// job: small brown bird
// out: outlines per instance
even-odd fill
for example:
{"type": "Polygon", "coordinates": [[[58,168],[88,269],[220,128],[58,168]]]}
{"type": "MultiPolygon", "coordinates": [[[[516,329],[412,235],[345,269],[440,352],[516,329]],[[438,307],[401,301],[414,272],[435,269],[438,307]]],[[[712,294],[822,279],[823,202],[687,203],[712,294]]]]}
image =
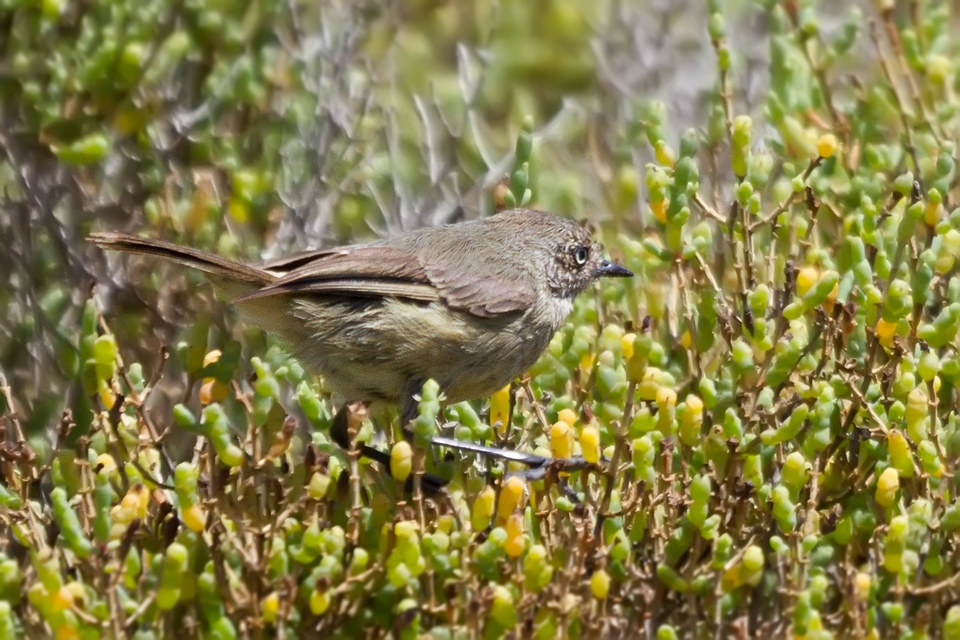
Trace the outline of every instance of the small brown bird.
{"type": "Polygon", "coordinates": [[[327,387],[350,402],[381,400],[400,405],[405,420],[416,414],[415,396],[428,378],[436,380],[449,403],[482,397],[502,387],[535,363],[572,309],[573,298],[601,276],[631,276],[629,269],[606,260],[586,229],[571,221],[547,213],[517,209],[475,221],[417,230],[367,244],[313,251],[253,266],[195,249],[119,233],[94,233],[89,238],[103,248],[156,256],[205,271],[223,297],[234,303],[244,319],[279,336],[308,368],[322,376],[327,387]]]}

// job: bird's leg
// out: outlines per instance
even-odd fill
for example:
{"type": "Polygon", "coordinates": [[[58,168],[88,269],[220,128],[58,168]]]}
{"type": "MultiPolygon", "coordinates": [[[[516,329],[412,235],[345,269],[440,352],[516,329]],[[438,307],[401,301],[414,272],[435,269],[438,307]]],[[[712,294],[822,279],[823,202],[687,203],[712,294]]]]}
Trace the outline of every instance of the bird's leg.
{"type": "MultiPolygon", "coordinates": [[[[542,479],[553,472],[568,472],[580,470],[591,466],[581,457],[562,459],[541,456],[536,454],[500,448],[442,436],[434,436],[431,440],[431,444],[457,450],[518,463],[530,467],[525,471],[512,473],[531,481],[542,479]]],[[[338,411],[333,420],[330,433],[335,443],[347,452],[351,451],[359,422],[357,422],[351,435],[348,413],[360,407],[366,407],[360,403],[347,403],[338,411]]],[[[408,401],[404,403],[400,416],[402,430],[405,438],[412,439],[410,425],[418,414],[418,403],[411,393],[408,401]]],[[[359,443],[358,450],[360,455],[377,462],[389,471],[391,462],[389,454],[364,443],[359,443]]],[[[435,475],[427,473],[422,477],[423,488],[429,493],[437,493],[449,482],[435,475]]]]}
{"type": "Polygon", "coordinates": [[[555,459],[534,454],[509,449],[505,449],[442,436],[436,436],[431,439],[431,444],[485,456],[499,458],[511,462],[520,463],[532,468],[538,468],[543,467],[555,459]]]}
{"type": "Polygon", "coordinates": [[[529,468],[525,471],[512,472],[511,475],[519,475],[531,481],[542,479],[554,471],[567,473],[586,469],[592,465],[581,456],[577,456],[569,458],[556,458],[541,456],[536,454],[500,448],[449,438],[437,436],[430,441],[433,445],[446,447],[489,457],[493,457],[525,465],[529,468]]]}
{"type": "MultiPolygon", "coordinates": [[[[442,436],[434,436],[431,440],[431,444],[435,446],[441,446],[486,456],[499,458],[524,464],[530,467],[541,467],[553,459],[517,451],[507,450],[442,436]]],[[[418,394],[423,382],[414,381],[408,385],[408,392],[404,403],[401,409],[400,420],[404,436],[407,440],[412,440],[413,436],[411,425],[418,415],[419,410],[418,401],[418,394]]]]}
{"type": "MultiPolygon", "coordinates": [[[[431,445],[440,446],[526,465],[529,471],[513,473],[526,476],[531,480],[540,479],[552,470],[565,471],[576,471],[590,466],[582,457],[559,459],[513,450],[504,449],[441,436],[434,436],[431,440],[431,445]]],[[[418,417],[418,404],[416,395],[423,383],[412,383],[409,387],[410,391],[401,411],[401,422],[405,439],[412,439],[411,423],[418,417]]]]}
{"type": "MultiPolygon", "coordinates": [[[[390,472],[391,459],[389,454],[365,443],[356,443],[355,438],[366,412],[366,403],[345,403],[336,413],[331,424],[330,435],[334,442],[345,451],[349,453],[355,450],[362,456],[378,463],[390,472]]],[[[424,474],[422,480],[422,487],[429,493],[435,493],[441,490],[447,484],[446,480],[432,474],[424,474]]],[[[408,488],[412,486],[408,479],[408,488]]]]}
{"type": "Polygon", "coordinates": [[[594,466],[581,456],[569,458],[552,458],[514,450],[504,449],[443,437],[436,437],[431,440],[432,444],[522,464],[527,466],[527,470],[507,472],[506,476],[518,476],[529,482],[550,478],[566,497],[576,504],[581,502],[562,474],[583,470],[594,466]]]}
{"type": "Polygon", "coordinates": [[[352,441],[357,432],[350,434],[351,413],[355,415],[359,409],[365,408],[364,403],[350,403],[346,403],[338,410],[333,419],[330,430],[330,435],[334,442],[344,450],[349,452],[352,448],[352,441]]]}

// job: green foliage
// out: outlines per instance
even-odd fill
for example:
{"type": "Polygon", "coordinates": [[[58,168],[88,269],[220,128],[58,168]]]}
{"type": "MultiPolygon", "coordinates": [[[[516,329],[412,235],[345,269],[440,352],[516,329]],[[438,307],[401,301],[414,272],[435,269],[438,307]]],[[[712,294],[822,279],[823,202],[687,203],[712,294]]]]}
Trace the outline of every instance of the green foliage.
{"type": "MultiPolygon", "coordinates": [[[[608,637],[639,625],[663,638],[740,635],[806,637],[958,637],[960,525],[956,461],[960,447],[960,218],[958,62],[951,3],[880,3],[861,9],[814,2],[709,2],[685,15],[713,63],[701,112],[691,117],[679,101],[647,100],[631,44],[656,8],[591,2],[407,3],[401,10],[372,3],[82,2],[0,3],[5,38],[0,178],[11,216],[0,217],[3,234],[0,349],[0,637],[361,637],[377,631],[395,637],[608,637]],[[321,383],[257,332],[232,327],[196,276],[138,261],[121,268],[80,241],[91,228],[131,228],[250,259],[266,244],[283,250],[336,241],[526,205],[589,217],[608,249],[637,274],[583,296],[530,375],[488,399],[446,407],[432,382],[423,387],[411,446],[398,443],[393,412],[351,413],[351,433],[393,456],[396,480],[377,464],[336,447],[329,435],[335,408],[321,383]],[[584,455],[587,468],[525,481],[501,463],[429,454],[424,443],[449,421],[458,438],[559,457],[584,455]],[[451,480],[445,496],[431,495],[421,481],[424,471],[451,480]],[[770,83],[759,96],[750,84],[760,70],[770,83]]],[[[685,20],[673,20],[667,40],[683,39],[685,20]]]]}

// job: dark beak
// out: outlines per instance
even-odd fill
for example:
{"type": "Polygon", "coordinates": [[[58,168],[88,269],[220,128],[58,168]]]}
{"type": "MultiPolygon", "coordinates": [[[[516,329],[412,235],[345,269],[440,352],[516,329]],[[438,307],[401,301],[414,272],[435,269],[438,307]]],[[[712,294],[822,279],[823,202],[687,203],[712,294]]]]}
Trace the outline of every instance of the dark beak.
{"type": "Polygon", "coordinates": [[[615,263],[608,260],[603,260],[595,272],[595,277],[631,277],[634,275],[632,271],[620,264],[615,263]]]}

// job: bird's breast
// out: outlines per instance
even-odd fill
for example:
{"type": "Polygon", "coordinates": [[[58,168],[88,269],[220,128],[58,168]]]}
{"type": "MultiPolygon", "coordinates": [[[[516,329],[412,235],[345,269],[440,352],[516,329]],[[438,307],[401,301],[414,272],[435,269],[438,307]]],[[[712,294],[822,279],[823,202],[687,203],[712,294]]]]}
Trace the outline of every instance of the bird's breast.
{"type": "Polygon", "coordinates": [[[555,331],[562,327],[573,308],[573,299],[568,297],[546,296],[545,300],[538,306],[540,316],[539,320],[543,323],[549,326],[555,331]]]}

